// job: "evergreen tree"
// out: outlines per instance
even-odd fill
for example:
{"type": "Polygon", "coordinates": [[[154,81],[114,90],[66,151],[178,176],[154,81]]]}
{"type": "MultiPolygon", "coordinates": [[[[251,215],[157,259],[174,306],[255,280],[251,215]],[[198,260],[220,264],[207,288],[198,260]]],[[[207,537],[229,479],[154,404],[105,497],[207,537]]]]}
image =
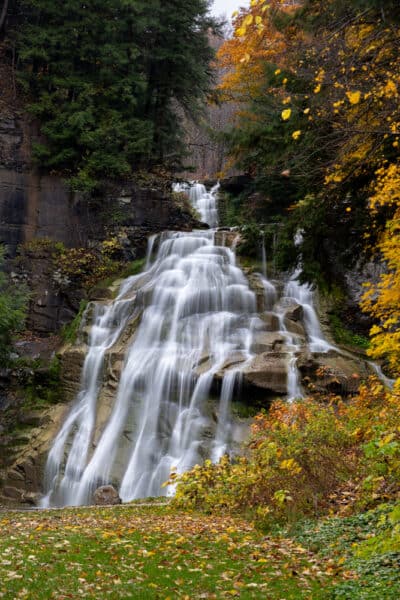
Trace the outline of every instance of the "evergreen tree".
{"type": "Polygon", "coordinates": [[[189,2],[178,0],[90,0],[84,3],[78,0],[66,0],[62,3],[55,3],[51,0],[20,0],[25,22],[17,34],[17,50],[19,58],[19,78],[32,100],[29,108],[40,124],[40,140],[32,147],[38,164],[48,169],[68,174],[76,187],[93,189],[98,179],[128,177],[136,168],[150,166],[166,159],[172,164],[178,160],[180,141],[179,108],[195,112],[208,89],[212,54],[206,35],[215,22],[207,15],[209,0],[193,0],[189,2]]]}

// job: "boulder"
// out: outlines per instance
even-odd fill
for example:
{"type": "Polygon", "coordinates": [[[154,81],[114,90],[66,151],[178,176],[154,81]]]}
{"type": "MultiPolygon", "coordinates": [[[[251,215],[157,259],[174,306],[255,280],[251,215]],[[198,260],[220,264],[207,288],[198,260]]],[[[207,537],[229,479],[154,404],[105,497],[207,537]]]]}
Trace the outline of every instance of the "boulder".
{"type": "Polygon", "coordinates": [[[244,369],[243,374],[243,380],[245,384],[266,390],[272,393],[282,394],[286,394],[287,390],[287,356],[285,353],[273,352],[267,352],[257,355],[252,361],[249,366],[244,369]]]}
{"type": "Polygon", "coordinates": [[[285,318],[289,319],[296,322],[302,320],[304,315],[304,311],[302,306],[298,304],[294,304],[288,308],[285,312],[285,318]]]}
{"type": "Polygon", "coordinates": [[[96,489],[93,495],[93,503],[96,505],[114,505],[121,504],[121,499],[116,489],[111,485],[105,485],[96,489]]]}
{"type": "Polygon", "coordinates": [[[265,329],[268,331],[278,331],[280,326],[279,319],[278,317],[275,313],[271,312],[265,312],[260,315],[260,317],[265,324],[265,329]]]}
{"type": "Polygon", "coordinates": [[[280,332],[276,331],[258,332],[255,334],[253,343],[252,347],[252,351],[257,354],[272,351],[279,351],[285,343],[285,338],[280,332]]]}
{"type": "Polygon", "coordinates": [[[306,337],[306,333],[304,328],[302,324],[298,321],[293,320],[285,316],[284,320],[284,324],[288,332],[304,338],[306,337]]]}
{"type": "Polygon", "coordinates": [[[367,362],[348,355],[341,354],[333,350],[329,351],[331,352],[311,355],[306,353],[298,359],[297,365],[303,377],[303,383],[308,382],[308,387],[310,392],[332,393],[344,395],[351,395],[357,393],[361,381],[369,376],[368,364],[367,362]]]}

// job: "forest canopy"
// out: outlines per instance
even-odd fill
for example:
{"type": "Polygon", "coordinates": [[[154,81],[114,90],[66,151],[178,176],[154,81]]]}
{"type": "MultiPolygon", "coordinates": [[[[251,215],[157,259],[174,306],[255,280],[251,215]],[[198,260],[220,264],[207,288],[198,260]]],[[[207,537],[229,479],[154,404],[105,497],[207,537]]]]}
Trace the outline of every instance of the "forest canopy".
{"type": "Polygon", "coordinates": [[[127,178],[136,170],[161,164],[173,167],[180,163],[182,148],[181,117],[186,113],[193,115],[199,110],[209,88],[212,74],[210,64],[213,54],[208,41],[208,34],[216,25],[208,13],[208,0],[185,1],[180,0],[90,0],[84,3],[74,0],[57,3],[47,0],[20,0],[16,12],[18,24],[11,36],[15,45],[19,81],[28,96],[28,109],[39,124],[40,137],[33,145],[34,158],[40,167],[66,175],[76,189],[92,189],[100,178],[127,178]]]}
{"type": "Polygon", "coordinates": [[[256,191],[267,199],[255,215],[245,193],[236,219],[266,223],[277,216],[283,218],[287,239],[281,267],[293,265],[302,253],[304,279],[331,287],[339,282],[345,271],[371,256],[382,262],[387,271],[376,285],[370,286],[361,306],[381,323],[373,328],[372,355],[377,358],[386,356],[394,372],[399,372],[398,336],[400,307],[399,300],[400,268],[398,258],[399,221],[400,65],[400,4],[393,0],[251,0],[249,7],[240,9],[234,16],[234,34],[219,50],[219,63],[225,74],[219,88],[220,98],[237,104],[236,120],[225,134],[230,156],[230,163],[250,175],[249,199],[256,191]],[[303,232],[303,243],[294,249],[292,241],[299,226],[303,232]]]}

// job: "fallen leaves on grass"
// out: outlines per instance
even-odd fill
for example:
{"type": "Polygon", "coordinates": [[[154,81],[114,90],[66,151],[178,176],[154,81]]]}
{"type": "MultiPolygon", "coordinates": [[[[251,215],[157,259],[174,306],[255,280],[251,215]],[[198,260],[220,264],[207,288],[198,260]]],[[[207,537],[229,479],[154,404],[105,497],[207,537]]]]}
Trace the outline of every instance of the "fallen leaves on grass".
{"type": "Polygon", "coordinates": [[[320,591],[342,572],[342,566],[321,560],[293,540],[263,536],[249,522],[229,516],[209,516],[201,514],[177,512],[166,506],[160,507],[123,506],[111,508],[91,508],[21,513],[8,513],[0,519],[0,598],[73,598],[77,597],[98,598],[179,598],[183,599],[244,597],[249,598],[319,598],[320,591]]]}

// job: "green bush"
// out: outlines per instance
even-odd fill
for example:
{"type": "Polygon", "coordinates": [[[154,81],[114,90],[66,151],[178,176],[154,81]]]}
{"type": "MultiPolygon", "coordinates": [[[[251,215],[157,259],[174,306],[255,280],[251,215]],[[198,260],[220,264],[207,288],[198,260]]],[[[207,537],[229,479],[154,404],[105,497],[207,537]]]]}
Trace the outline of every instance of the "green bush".
{"type": "Polygon", "coordinates": [[[4,271],[4,249],[0,247],[0,366],[4,367],[8,365],[14,336],[23,329],[25,321],[28,298],[27,290],[23,286],[13,284],[4,271]]]}

